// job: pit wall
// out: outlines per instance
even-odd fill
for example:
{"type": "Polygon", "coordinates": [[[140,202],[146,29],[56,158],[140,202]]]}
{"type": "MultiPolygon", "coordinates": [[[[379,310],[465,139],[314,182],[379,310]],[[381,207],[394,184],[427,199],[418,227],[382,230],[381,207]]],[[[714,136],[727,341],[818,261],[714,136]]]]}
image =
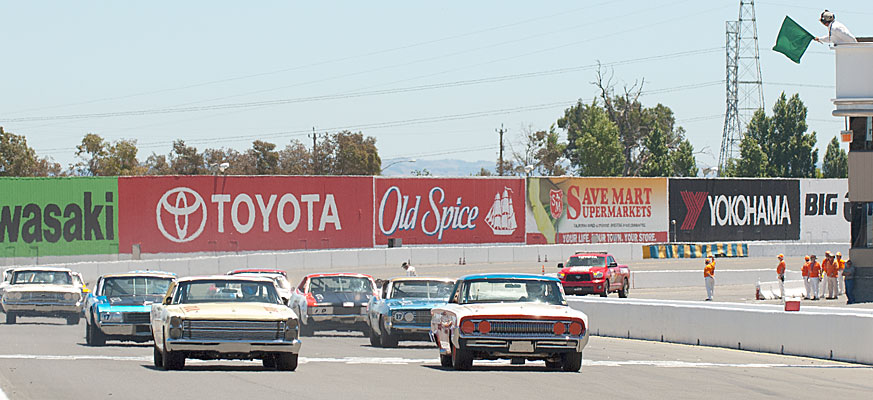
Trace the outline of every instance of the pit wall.
{"type": "Polygon", "coordinates": [[[711,346],[771,353],[810,357],[867,364],[873,364],[873,347],[870,342],[869,332],[873,331],[873,311],[801,306],[800,312],[785,312],[782,306],[774,305],[687,302],[683,301],[621,299],[570,298],[570,306],[587,313],[592,335],[638,339],[695,345],[711,346]],[[810,338],[839,338],[839,340],[810,340],[810,338]]]}
{"type": "MultiPolygon", "coordinates": [[[[577,251],[610,251],[619,262],[631,265],[636,261],[643,260],[643,247],[637,244],[613,244],[608,245],[541,245],[462,247],[414,247],[283,252],[215,255],[165,254],[160,257],[138,260],[125,259],[90,261],[75,260],[51,262],[41,258],[40,265],[65,266],[81,272],[88,282],[105,273],[147,269],[173,272],[182,276],[208,274],[221,274],[235,268],[275,268],[287,270],[295,275],[299,272],[338,271],[365,272],[372,267],[396,267],[406,260],[417,266],[436,265],[481,264],[492,264],[497,271],[502,263],[530,263],[534,270],[541,266],[552,273],[557,263],[562,262],[577,251]]],[[[781,252],[789,257],[811,254],[824,254],[825,250],[847,252],[847,244],[807,244],[762,242],[749,244],[749,252],[752,257],[774,257],[781,252]]],[[[635,288],[691,286],[700,284],[700,271],[684,271],[671,274],[668,280],[664,274],[653,274],[643,271],[635,271],[632,284],[635,288]]],[[[719,271],[719,284],[742,284],[771,279],[771,265],[759,270],[735,271],[719,271]]],[[[32,265],[36,260],[19,259],[17,265],[32,265]]],[[[664,268],[669,269],[669,261],[664,261],[664,268]]]]}

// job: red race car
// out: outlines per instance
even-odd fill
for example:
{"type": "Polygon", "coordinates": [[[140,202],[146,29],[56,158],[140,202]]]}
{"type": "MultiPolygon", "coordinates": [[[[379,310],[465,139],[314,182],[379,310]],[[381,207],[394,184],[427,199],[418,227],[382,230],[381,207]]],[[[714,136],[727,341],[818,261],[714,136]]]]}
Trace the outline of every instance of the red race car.
{"type": "Polygon", "coordinates": [[[624,298],[628,296],[630,285],[630,273],[627,265],[620,265],[616,262],[614,257],[606,252],[578,252],[569,258],[566,264],[558,263],[559,272],[557,276],[561,281],[566,294],[598,294],[602,297],[607,297],[610,292],[618,292],[620,298],[624,298]]]}

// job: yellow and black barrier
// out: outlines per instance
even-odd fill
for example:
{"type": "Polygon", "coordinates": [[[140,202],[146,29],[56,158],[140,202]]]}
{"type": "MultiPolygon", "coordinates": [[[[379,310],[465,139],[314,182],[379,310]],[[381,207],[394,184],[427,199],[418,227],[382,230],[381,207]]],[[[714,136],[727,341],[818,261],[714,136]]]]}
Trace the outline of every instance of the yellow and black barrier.
{"type": "Polygon", "coordinates": [[[748,257],[748,245],[745,243],[713,243],[709,244],[659,244],[643,246],[643,259],[682,258],[725,257],[748,257]]]}

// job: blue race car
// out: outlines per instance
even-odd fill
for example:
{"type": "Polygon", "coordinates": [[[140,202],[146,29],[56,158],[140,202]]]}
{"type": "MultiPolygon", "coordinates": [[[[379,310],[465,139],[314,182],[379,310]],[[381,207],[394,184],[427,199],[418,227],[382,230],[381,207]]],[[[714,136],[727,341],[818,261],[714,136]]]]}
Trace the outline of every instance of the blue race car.
{"type": "Polygon", "coordinates": [[[102,346],[109,340],[144,342],[152,340],[150,313],[152,304],[161,302],[171,283],[177,278],[174,273],[158,271],[132,271],[125,273],[108,274],[100,277],[85,302],[84,313],[86,324],[86,343],[90,346],[102,346]]]}
{"type": "Polygon", "coordinates": [[[431,309],[436,306],[440,306],[446,303],[454,285],[454,281],[450,279],[413,277],[393,278],[382,285],[381,299],[371,298],[368,307],[368,316],[367,321],[370,327],[370,332],[369,336],[371,345],[385,347],[397,347],[399,340],[429,340],[428,334],[430,329],[431,315],[431,309]]]}

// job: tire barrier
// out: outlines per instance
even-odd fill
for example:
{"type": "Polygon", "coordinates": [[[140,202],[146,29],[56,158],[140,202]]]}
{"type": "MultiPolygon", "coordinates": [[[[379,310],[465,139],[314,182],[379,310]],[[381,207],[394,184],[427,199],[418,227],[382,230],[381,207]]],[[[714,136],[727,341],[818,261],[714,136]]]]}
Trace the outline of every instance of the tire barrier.
{"type": "Polygon", "coordinates": [[[744,243],[715,243],[711,244],[659,244],[643,246],[643,259],[684,258],[723,257],[749,257],[748,244],[744,243]]]}

